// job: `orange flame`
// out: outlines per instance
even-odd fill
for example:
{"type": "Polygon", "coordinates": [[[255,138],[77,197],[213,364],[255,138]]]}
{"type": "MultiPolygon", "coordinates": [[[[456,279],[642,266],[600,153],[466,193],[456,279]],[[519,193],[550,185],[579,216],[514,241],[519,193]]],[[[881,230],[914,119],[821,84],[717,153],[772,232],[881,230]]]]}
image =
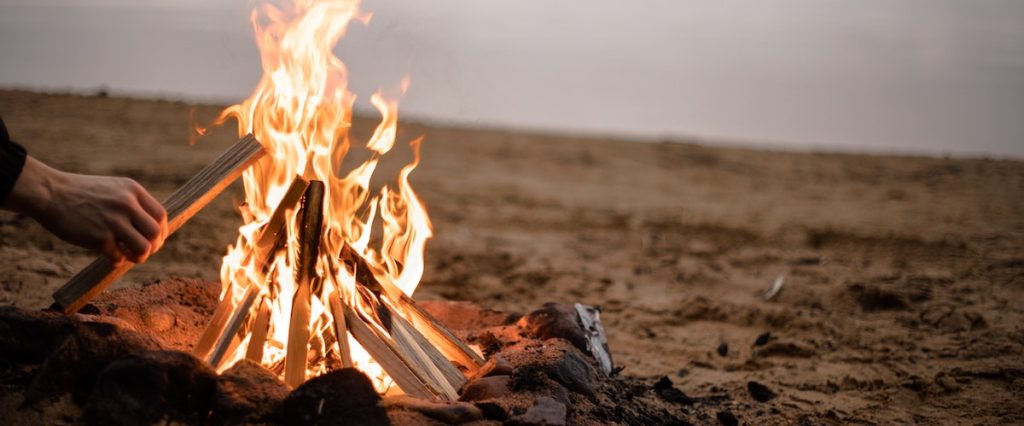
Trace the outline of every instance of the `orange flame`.
{"type": "MultiPolygon", "coordinates": [[[[321,294],[312,296],[310,316],[310,352],[324,354],[331,351],[326,343],[333,321],[326,297],[337,291],[347,303],[362,310],[354,301],[355,277],[336,258],[346,243],[364,256],[376,274],[389,277],[408,295],[414,291],[422,275],[424,243],[433,234],[426,210],[407,180],[419,161],[420,138],[411,143],[416,159],[401,170],[395,188],[384,187],[373,195],[369,181],[381,157],[395,145],[398,101],[377,93],[370,99],[383,118],[365,147],[372,151],[371,158],[341,177],[338,168],[350,147],[349,132],[355,95],[347,91],[348,73],[344,63],[331,52],[352,21],[370,22],[370,15],[359,10],[359,0],[295,0],[289,3],[263,3],[251,15],[261,56],[264,75],[249,99],[224,110],[219,119],[236,118],[240,134],[253,133],[271,155],[243,174],[246,208],[236,244],[228,248],[221,267],[222,296],[231,295],[237,305],[248,287],[255,286],[270,300],[271,324],[261,363],[270,368],[282,365],[286,352],[292,300],[297,287],[295,272],[298,232],[296,208],[287,213],[287,249],[274,256],[269,272],[258,267],[254,244],[261,228],[267,223],[295,176],[325,183],[324,228],[316,270],[323,279],[321,294]],[[371,229],[378,212],[382,231],[380,247],[370,247],[371,229]]],[[[390,382],[385,373],[352,338],[348,336],[354,364],[374,379],[379,390],[386,390],[390,382]]],[[[245,337],[220,365],[225,368],[244,356],[249,336],[245,337]]],[[[325,356],[308,364],[306,378],[321,374],[330,367],[325,356]]],[[[402,81],[402,94],[408,86],[408,79],[402,81]]]]}

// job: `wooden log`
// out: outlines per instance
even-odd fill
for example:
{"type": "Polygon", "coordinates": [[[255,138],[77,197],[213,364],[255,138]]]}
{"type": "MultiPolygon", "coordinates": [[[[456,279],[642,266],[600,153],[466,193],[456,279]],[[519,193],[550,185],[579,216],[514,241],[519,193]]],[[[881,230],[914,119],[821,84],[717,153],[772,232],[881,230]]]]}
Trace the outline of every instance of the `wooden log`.
{"type": "Polygon", "coordinates": [[[264,349],[268,335],[271,316],[271,311],[266,294],[259,304],[255,320],[254,320],[246,353],[246,358],[257,363],[261,363],[263,358],[264,349]]]}
{"type": "Polygon", "coordinates": [[[249,285],[243,295],[243,298],[235,308],[230,318],[219,336],[215,345],[207,358],[207,362],[214,368],[218,368],[226,355],[230,352],[229,348],[233,347],[238,344],[235,338],[238,331],[250,314],[253,304],[259,293],[259,289],[254,285],[249,285]]]}
{"type": "Polygon", "coordinates": [[[348,305],[342,304],[341,308],[350,332],[353,336],[371,356],[388,374],[406,394],[416,397],[430,400],[437,399],[438,395],[428,387],[421,377],[425,376],[422,372],[418,372],[414,366],[404,358],[400,352],[386,336],[382,336],[375,328],[365,324],[363,319],[356,314],[348,305]]]}
{"type": "Polygon", "coordinates": [[[285,382],[294,388],[304,383],[307,366],[311,294],[311,290],[317,277],[316,264],[319,257],[323,225],[323,215],[325,187],[321,181],[311,181],[306,190],[301,209],[301,221],[298,239],[299,243],[296,276],[296,289],[292,305],[285,365],[285,382]]]}
{"type": "Polygon", "coordinates": [[[374,274],[365,260],[350,245],[345,244],[339,257],[344,261],[350,262],[355,268],[353,272],[357,281],[367,286],[371,291],[382,292],[387,296],[410,323],[448,358],[464,366],[471,375],[486,361],[428,313],[417,305],[413,299],[402,292],[394,283],[386,279],[380,279],[374,274]]]}
{"type": "Polygon", "coordinates": [[[215,310],[207,327],[196,344],[193,349],[193,353],[197,358],[204,359],[206,358],[219,336],[221,331],[228,320],[234,307],[232,298],[232,294],[234,286],[229,286],[215,310]]]}
{"type": "Polygon", "coordinates": [[[338,352],[342,367],[347,368],[353,367],[351,355],[351,351],[348,340],[348,327],[342,306],[341,295],[341,290],[335,287],[328,297],[329,306],[334,322],[334,330],[338,348],[338,352]]]}
{"type": "Polygon", "coordinates": [[[286,238],[286,228],[287,222],[286,211],[295,208],[310,184],[302,176],[296,176],[283,197],[276,207],[270,218],[261,230],[253,245],[253,253],[259,270],[265,275],[272,265],[272,261],[278,249],[284,245],[286,238]]]}
{"type": "Polygon", "coordinates": [[[418,365],[430,377],[426,381],[429,386],[433,387],[435,392],[449,400],[458,400],[458,391],[466,381],[464,376],[422,336],[418,338],[413,335],[420,335],[412,326],[399,315],[391,314],[391,336],[397,347],[404,353],[405,357],[418,365]]]}
{"type": "MultiPolygon", "coordinates": [[[[267,153],[251,133],[240,140],[209,165],[203,169],[163,202],[168,215],[168,235],[172,234],[217,196],[249,167],[254,164],[267,153]]],[[[55,301],[68,314],[74,313],[133,267],[133,263],[125,261],[115,264],[106,257],[99,257],[73,277],[62,287],[53,294],[55,301]]]]}

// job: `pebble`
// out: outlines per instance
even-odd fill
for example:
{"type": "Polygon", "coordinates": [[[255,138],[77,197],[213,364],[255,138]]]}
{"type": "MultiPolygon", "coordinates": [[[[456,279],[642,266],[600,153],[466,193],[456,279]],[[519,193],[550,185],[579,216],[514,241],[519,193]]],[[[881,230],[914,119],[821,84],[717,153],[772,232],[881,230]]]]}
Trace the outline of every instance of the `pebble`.
{"type": "Polygon", "coordinates": [[[146,326],[154,331],[161,332],[170,330],[176,324],[176,315],[173,310],[165,306],[158,306],[156,307],[144,309],[141,313],[142,320],[146,326]]]}
{"type": "Polygon", "coordinates": [[[749,381],[747,384],[747,388],[748,392],[753,399],[759,402],[766,402],[778,396],[766,386],[754,381],[749,381]]]}

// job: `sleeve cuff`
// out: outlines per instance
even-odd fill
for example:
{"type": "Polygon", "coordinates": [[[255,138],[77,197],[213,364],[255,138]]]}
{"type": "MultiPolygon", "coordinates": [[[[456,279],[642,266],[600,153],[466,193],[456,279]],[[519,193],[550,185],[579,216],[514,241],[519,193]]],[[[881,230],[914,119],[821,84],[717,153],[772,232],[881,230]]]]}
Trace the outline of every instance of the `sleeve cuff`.
{"type": "Polygon", "coordinates": [[[24,148],[8,139],[6,128],[0,120],[0,204],[5,202],[13,189],[15,184],[23,169],[26,159],[26,152],[24,148]]]}

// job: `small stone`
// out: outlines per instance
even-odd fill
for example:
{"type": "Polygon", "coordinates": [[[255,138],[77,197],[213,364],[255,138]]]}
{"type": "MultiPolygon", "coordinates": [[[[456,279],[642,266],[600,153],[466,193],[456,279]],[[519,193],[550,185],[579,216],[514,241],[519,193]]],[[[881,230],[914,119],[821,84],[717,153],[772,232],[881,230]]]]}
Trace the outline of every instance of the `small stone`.
{"type": "Polygon", "coordinates": [[[378,425],[389,424],[387,412],[378,404],[381,400],[368,377],[360,371],[353,368],[343,368],[308,380],[288,395],[283,402],[282,421],[289,425],[378,425]]]}
{"type": "Polygon", "coordinates": [[[589,396],[594,396],[594,381],[595,371],[578,353],[570,348],[569,350],[565,350],[562,357],[547,365],[546,370],[548,376],[552,379],[574,392],[589,396]]]}
{"type": "Polygon", "coordinates": [[[290,390],[276,375],[257,363],[247,359],[243,359],[221,374],[218,379],[211,410],[211,424],[234,424],[271,422],[290,390]]]}
{"type": "Polygon", "coordinates": [[[769,332],[765,332],[757,337],[754,343],[754,346],[762,346],[768,343],[775,338],[769,332]]]}
{"type": "Polygon", "coordinates": [[[415,411],[432,418],[448,424],[459,424],[476,421],[483,419],[483,412],[476,406],[472,404],[464,402],[452,402],[444,403],[427,401],[406,395],[388,396],[384,400],[384,408],[394,408],[415,411]]]}
{"type": "Polygon", "coordinates": [[[505,375],[497,376],[484,377],[467,383],[463,388],[460,400],[465,401],[481,401],[499,398],[509,394],[510,388],[511,376],[505,375]]]}
{"type": "Polygon", "coordinates": [[[748,392],[753,399],[759,402],[766,402],[778,396],[766,386],[754,381],[748,381],[747,388],[748,392]]]}
{"type": "Polygon", "coordinates": [[[486,419],[501,421],[504,421],[508,419],[508,413],[506,409],[499,404],[492,402],[475,402],[476,407],[480,409],[486,419]]]}
{"type": "Polygon", "coordinates": [[[672,381],[667,376],[663,376],[659,380],[653,387],[656,393],[664,400],[671,403],[689,405],[694,403],[693,399],[689,397],[683,392],[675,387],[672,381]]]}
{"type": "Polygon", "coordinates": [[[716,415],[716,417],[723,426],[738,426],[739,422],[735,415],[731,411],[725,410],[723,411],[719,411],[716,415]]]}
{"type": "Polygon", "coordinates": [[[509,423],[515,425],[566,425],[567,409],[565,405],[549,397],[539,397],[534,403],[524,414],[518,415],[510,419],[509,423]]]}
{"type": "Polygon", "coordinates": [[[690,373],[688,369],[684,368],[682,369],[680,369],[676,374],[677,377],[682,378],[687,377],[690,373]]]}
{"type": "Polygon", "coordinates": [[[716,351],[720,356],[724,357],[728,355],[729,348],[727,343],[723,342],[717,347],[716,351]]]}
{"type": "Polygon", "coordinates": [[[174,311],[165,306],[157,306],[150,308],[144,308],[141,313],[141,316],[144,324],[153,331],[162,332],[169,330],[176,324],[176,315],[174,311]]]}

